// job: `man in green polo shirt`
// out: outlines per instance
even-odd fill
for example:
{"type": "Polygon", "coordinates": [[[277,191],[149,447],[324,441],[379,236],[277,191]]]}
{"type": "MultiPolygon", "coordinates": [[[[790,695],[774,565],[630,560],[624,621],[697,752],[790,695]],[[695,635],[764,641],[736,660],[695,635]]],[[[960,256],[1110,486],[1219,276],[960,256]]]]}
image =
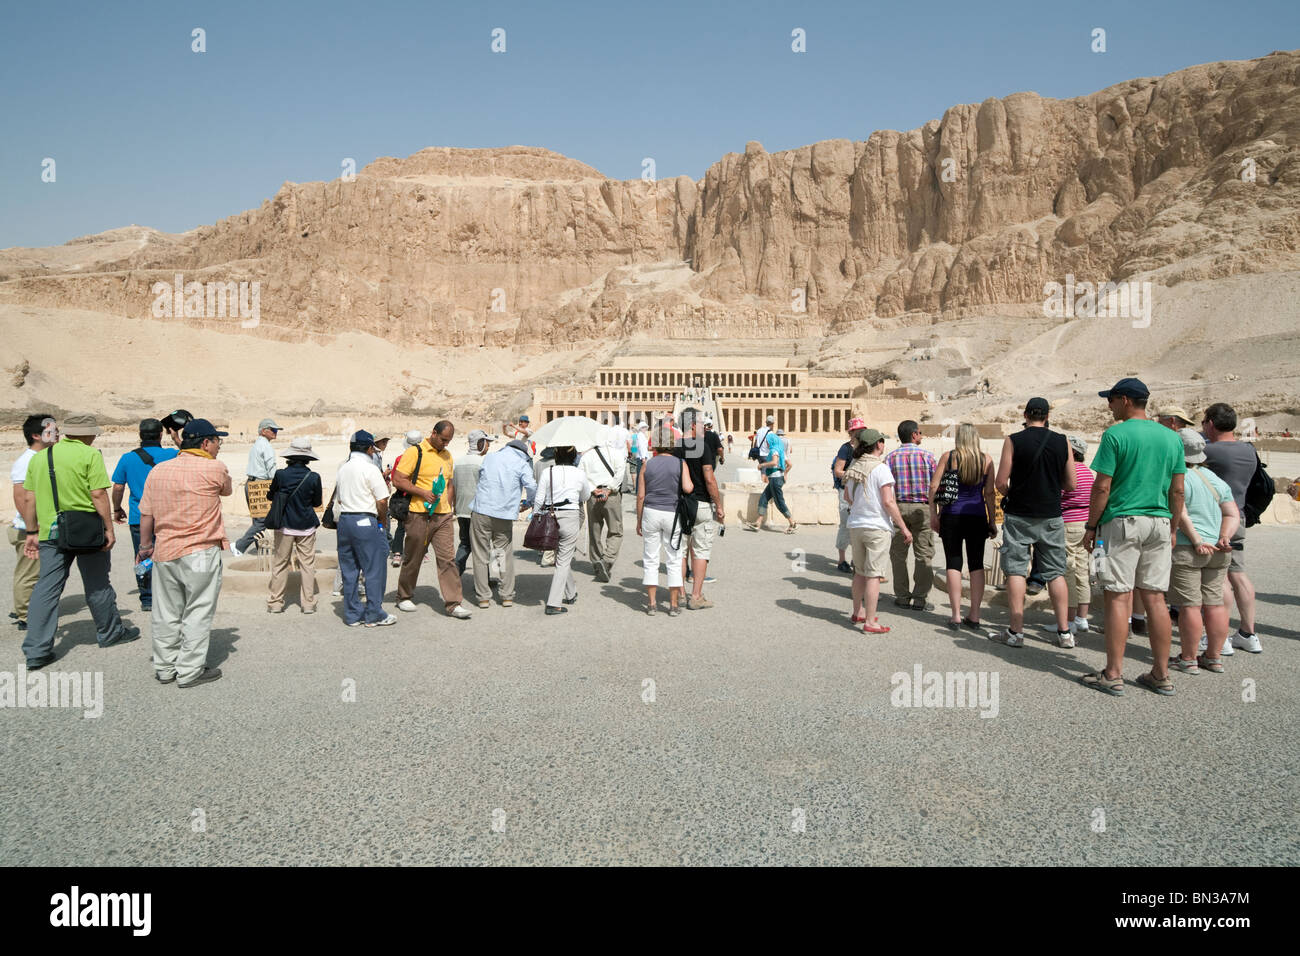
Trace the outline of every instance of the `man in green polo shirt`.
{"type": "Polygon", "coordinates": [[[101,430],[92,414],[69,415],[62,423],[63,439],[31,458],[23,487],[30,493],[24,510],[25,534],[24,554],[40,561],[40,572],[28,612],[28,627],[22,647],[29,671],[39,669],[56,660],[53,648],[59,617],[59,603],[74,560],[78,565],[100,648],[139,638],[139,630],[124,624],[116,604],[116,594],[110,582],[110,555],[115,539],[108,493],[111,483],[101,453],[90,447],[101,430]],[[57,511],[96,512],[105,525],[106,543],[102,551],[74,556],[60,552],[49,536],[57,511]],[[50,475],[51,455],[58,495],[57,510],[50,475]]]}
{"type": "Polygon", "coordinates": [[[1164,595],[1169,586],[1172,563],[1173,533],[1183,513],[1185,460],[1179,435],[1147,417],[1148,388],[1138,379],[1126,378],[1102,393],[1116,422],[1104,434],[1091,466],[1096,475],[1082,544],[1090,553],[1099,547],[1103,556],[1097,573],[1104,590],[1106,663],[1104,669],[1084,676],[1080,681],[1118,697],[1123,695],[1122,665],[1135,589],[1145,609],[1153,662],[1151,671],[1138,676],[1138,683],[1157,693],[1170,696],[1175,692],[1168,673],[1172,627],[1164,595]]]}

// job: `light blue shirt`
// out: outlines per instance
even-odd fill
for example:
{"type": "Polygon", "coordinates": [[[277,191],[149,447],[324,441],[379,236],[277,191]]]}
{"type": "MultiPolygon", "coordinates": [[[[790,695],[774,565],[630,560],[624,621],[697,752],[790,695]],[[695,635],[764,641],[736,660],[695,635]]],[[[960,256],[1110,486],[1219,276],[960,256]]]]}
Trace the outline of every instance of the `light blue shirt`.
{"type": "Polygon", "coordinates": [[[782,438],[772,432],[766,438],[768,452],[762,460],[775,459],[775,466],[765,469],[766,473],[771,477],[779,472],[783,475],[786,463],[785,456],[785,447],[782,438]]]}
{"type": "Polygon", "coordinates": [[[533,473],[533,463],[529,455],[522,450],[518,441],[512,441],[503,448],[484,457],[470,511],[492,517],[514,521],[519,517],[521,497],[531,506],[537,489],[537,483],[533,473]]]}
{"type": "MultiPolygon", "coordinates": [[[[1195,468],[1189,465],[1184,481],[1185,505],[1195,530],[1203,543],[1212,544],[1217,542],[1222,519],[1221,502],[1233,500],[1232,491],[1224,481],[1206,467],[1195,468]],[[1217,502],[1214,496],[1216,491],[1219,497],[1217,502]],[[1207,483],[1214,491],[1206,487],[1207,483]]],[[[1190,545],[1191,541],[1180,528],[1176,540],[1178,544],[1190,545]]]]}
{"type": "Polygon", "coordinates": [[[272,479],[276,470],[276,457],[270,441],[260,434],[249,451],[246,475],[255,479],[272,479]]]}

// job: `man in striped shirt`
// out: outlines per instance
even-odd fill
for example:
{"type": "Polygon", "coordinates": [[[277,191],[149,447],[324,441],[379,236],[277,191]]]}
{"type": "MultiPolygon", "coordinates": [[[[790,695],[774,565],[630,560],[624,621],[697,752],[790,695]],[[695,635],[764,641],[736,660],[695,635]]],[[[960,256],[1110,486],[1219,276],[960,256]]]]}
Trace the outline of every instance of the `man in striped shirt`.
{"type": "Polygon", "coordinates": [[[217,431],[208,420],[194,419],[183,427],[181,451],[173,460],[158,463],[150,472],[139,504],[141,545],[136,561],[154,560],[152,621],[155,677],[162,684],[174,682],[186,689],[221,678],[221,670],[206,666],[211,626],[222,583],[222,551],[228,547],[219,498],[232,494],[232,479],[225,465],[215,459],[226,432],[217,431]]]}
{"type": "Polygon", "coordinates": [[[936,463],[934,456],[920,445],[922,438],[919,424],[911,419],[899,423],[897,432],[901,445],[885,456],[884,461],[894,476],[894,491],[900,513],[911,537],[910,546],[914,553],[914,582],[909,584],[907,561],[909,542],[901,528],[895,529],[890,551],[896,607],[926,610],[926,598],[933,586],[933,569],[934,543],[930,527],[929,490],[936,463]]]}

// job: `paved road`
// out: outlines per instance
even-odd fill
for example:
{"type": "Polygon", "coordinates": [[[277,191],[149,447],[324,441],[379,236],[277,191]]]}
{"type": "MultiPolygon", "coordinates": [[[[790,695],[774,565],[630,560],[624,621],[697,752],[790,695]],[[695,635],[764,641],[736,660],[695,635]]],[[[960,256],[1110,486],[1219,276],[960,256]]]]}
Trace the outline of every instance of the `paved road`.
{"type": "MultiPolygon", "coordinates": [[[[943,611],[905,616],[885,603],[893,634],[869,637],[847,626],[848,581],[830,562],[833,528],[747,535],[734,526],[717,549],[716,609],[648,619],[642,612],[635,533],[628,538],[614,584],[597,585],[580,564],[580,601],[562,618],[541,614],[550,575],[525,556],[515,608],[478,611],[469,623],[440,616],[430,570],[416,596],[422,608],[390,629],[348,630],[336,613],[267,615],[256,598],[228,594],[218,612],[211,657],[226,679],[188,692],[152,681],[146,641],[99,651],[75,574],[68,585],[57,669],[103,671],[104,715],[86,720],[78,710],[3,710],[0,861],[6,864],[480,863],[1289,864],[1300,863],[1296,781],[1300,598],[1295,595],[1296,531],[1266,528],[1251,538],[1265,654],[1233,656],[1226,675],[1175,676],[1179,695],[1166,700],[1130,683],[1125,699],[1112,699],[1074,682],[1103,660],[1099,635],[1066,652],[1037,641],[1018,651],[942,629],[943,611]],[[997,673],[999,712],[891,706],[892,674],[924,670],[997,673]],[[1243,702],[1244,679],[1255,680],[1255,701],[1243,702]]],[[[136,607],[126,550],[119,548],[113,575],[124,607],[136,607]]],[[[16,630],[0,637],[0,670],[21,671],[16,630]]],[[[1126,672],[1131,682],[1149,657],[1135,642],[1126,672]]],[[[6,582],[14,560],[6,550],[0,568],[6,582]]]]}

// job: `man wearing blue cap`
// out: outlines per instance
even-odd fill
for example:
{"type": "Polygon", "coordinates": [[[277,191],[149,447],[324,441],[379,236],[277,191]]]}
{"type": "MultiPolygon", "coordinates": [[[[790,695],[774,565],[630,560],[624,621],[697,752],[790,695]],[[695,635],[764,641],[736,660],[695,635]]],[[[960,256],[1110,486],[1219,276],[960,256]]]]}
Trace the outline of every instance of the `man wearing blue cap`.
{"type": "Polygon", "coordinates": [[[1170,581],[1174,540],[1171,528],[1177,527],[1183,511],[1185,459],[1179,435],[1146,416],[1149,389],[1140,380],[1126,377],[1098,395],[1106,400],[1116,424],[1105,432],[1091,466],[1096,474],[1082,545],[1090,552],[1102,551],[1097,573],[1104,589],[1106,662],[1104,669],[1081,677],[1083,683],[1116,696],[1123,696],[1122,666],[1135,588],[1147,613],[1148,632],[1153,658],[1152,670],[1137,677],[1140,685],[1165,696],[1175,693],[1168,672],[1171,643],[1171,623],[1164,595],[1170,581]]]}
{"type": "Polygon", "coordinates": [[[162,684],[175,682],[179,688],[190,688],[220,679],[221,669],[207,666],[210,630],[222,584],[222,552],[227,545],[220,498],[232,494],[232,479],[225,465],[216,459],[226,432],[217,430],[207,419],[192,419],[183,427],[180,453],[173,459],[157,463],[148,474],[138,507],[140,522],[137,562],[153,560],[153,595],[152,626],[155,678],[162,684]]]}

